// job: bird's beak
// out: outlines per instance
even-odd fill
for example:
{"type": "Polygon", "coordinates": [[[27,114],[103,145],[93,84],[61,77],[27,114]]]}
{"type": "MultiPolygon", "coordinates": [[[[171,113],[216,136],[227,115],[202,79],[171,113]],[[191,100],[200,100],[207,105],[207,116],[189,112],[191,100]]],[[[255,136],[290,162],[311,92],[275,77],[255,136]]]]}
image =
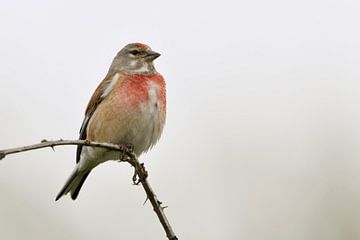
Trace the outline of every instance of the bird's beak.
{"type": "Polygon", "coordinates": [[[147,51],[146,59],[147,58],[151,60],[153,60],[159,57],[161,54],[151,50],[147,51]]]}

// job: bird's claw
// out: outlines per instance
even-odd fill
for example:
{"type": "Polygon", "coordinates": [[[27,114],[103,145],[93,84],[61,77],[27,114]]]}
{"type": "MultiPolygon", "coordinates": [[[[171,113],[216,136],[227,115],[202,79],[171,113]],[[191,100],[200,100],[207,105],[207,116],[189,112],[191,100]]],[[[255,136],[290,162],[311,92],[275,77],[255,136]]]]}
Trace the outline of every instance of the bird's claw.
{"type": "Polygon", "coordinates": [[[140,175],[144,177],[140,177],[136,170],[136,169],[135,167],[133,178],[132,176],[133,184],[135,185],[139,185],[140,182],[144,180],[148,177],[148,173],[145,168],[144,163],[141,163],[140,166],[139,171],[141,171],[140,175]]]}
{"type": "Polygon", "coordinates": [[[132,153],[134,150],[134,149],[133,145],[129,144],[119,144],[120,152],[119,160],[120,162],[123,161],[127,161],[129,158],[128,154],[132,153]]]}
{"type": "Polygon", "coordinates": [[[134,173],[132,179],[134,185],[139,185],[140,181],[141,183],[140,178],[138,178],[136,170],[134,170],[134,173]]]}

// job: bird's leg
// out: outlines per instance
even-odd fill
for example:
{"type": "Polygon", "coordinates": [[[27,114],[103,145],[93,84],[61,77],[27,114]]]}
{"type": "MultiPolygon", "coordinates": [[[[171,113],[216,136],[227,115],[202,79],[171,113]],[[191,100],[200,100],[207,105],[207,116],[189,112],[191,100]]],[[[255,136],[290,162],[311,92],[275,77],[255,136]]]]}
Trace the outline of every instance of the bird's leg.
{"type": "Polygon", "coordinates": [[[127,154],[130,153],[132,153],[134,149],[132,145],[130,144],[119,144],[120,152],[119,160],[120,162],[123,161],[127,161],[129,157],[127,154]]]}

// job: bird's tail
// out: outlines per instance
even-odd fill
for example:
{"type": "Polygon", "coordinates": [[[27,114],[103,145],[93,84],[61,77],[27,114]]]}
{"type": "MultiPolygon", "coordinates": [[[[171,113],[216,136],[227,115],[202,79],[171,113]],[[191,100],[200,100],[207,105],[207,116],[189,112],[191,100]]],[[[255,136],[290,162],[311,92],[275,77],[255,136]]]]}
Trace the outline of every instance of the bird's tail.
{"type": "Polygon", "coordinates": [[[88,171],[83,172],[79,172],[77,168],[76,167],[68,179],[65,184],[56,197],[56,201],[62,197],[64,195],[65,195],[70,192],[71,196],[71,197],[74,201],[77,197],[81,188],[87,177],[91,171],[91,169],[88,171]]]}

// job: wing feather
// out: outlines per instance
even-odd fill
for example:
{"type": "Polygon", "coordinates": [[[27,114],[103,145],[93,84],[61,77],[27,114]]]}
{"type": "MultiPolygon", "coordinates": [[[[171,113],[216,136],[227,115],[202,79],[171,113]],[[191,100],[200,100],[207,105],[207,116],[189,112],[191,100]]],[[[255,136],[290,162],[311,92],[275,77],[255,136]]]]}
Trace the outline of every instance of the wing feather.
{"type": "MultiPolygon", "coordinates": [[[[120,75],[118,73],[114,73],[110,74],[110,72],[98,86],[92,96],[88,104],[85,112],[85,116],[82,123],[79,134],[79,140],[85,140],[87,137],[87,127],[90,120],[93,114],[96,110],[99,105],[110,93],[115,84],[114,83],[119,79],[120,75]]],[[[77,164],[80,160],[81,152],[83,147],[79,145],[77,148],[76,157],[76,162],[77,164]]]]}

